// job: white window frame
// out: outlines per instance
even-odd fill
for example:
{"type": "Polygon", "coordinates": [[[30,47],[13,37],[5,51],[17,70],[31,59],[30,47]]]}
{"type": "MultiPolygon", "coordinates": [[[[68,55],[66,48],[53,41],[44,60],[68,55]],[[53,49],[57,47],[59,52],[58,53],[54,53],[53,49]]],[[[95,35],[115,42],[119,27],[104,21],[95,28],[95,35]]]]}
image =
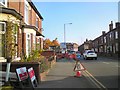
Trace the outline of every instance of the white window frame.
{"type": "Polygon", "coordinates": [[[7,7],[7,2],[9,1],[6,0],[0,0],[0,4],[1,4],[6,7],[7,7]],[[5,3],[2,2],[4,1],[5,3]]]}
{"type": "Polygon", "coordinates": [[[30,33],[26,33],[26,52],[27,58],[31,52],[31,34],[30,33]],[[28,40],[30,40],[30,44],[28,48],[28,40]],[[28,36],[29,34],[29,38],[28,36]],[[29,49],[29,47],[30,47],[30,48],[29,49]]]}
{"type": "Polygon", "coordinates": [[[27,1],[25,0],[24,13],[24,19],[26,24],[29,24],[29,5],[27,1]]]}
{"type": "Polygon", "coordinates": [[[37,14],[36,15],[36,26],[38,29],[39,25],[39,18],[37,14]]]}
{"type": "MultiPolygon", "coordinates": [[[[4,31],[1,31],[0,34],[5,34],[6,30],[6,23],[4,22],[0,22],[0,24],[3,24],[4,26],[4,31]]],[[[4,53],[5,55],[5,52],[4,53]]]]}
{"type": "Polygon", "coordinates": [[[39,18],[36,18],[36,26],[38,29],[39,25],[39,18]]]}

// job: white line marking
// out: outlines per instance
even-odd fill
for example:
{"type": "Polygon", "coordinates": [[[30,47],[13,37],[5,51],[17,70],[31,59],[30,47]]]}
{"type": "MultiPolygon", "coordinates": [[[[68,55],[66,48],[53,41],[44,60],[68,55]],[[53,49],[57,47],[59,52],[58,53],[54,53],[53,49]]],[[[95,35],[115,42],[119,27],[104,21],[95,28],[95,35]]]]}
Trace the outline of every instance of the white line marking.
{"type": "Polygon", "coordinates": [[[109,64],[111,63],[105,62],[102,63],[109,64]]]}

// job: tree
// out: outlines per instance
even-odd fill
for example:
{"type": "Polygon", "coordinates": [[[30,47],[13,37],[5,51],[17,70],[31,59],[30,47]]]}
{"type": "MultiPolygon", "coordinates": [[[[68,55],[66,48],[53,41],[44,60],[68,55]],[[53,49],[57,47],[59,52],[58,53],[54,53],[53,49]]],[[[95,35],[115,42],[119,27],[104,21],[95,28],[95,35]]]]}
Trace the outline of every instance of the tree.
{"type": "Polygon", "coordinates": [[[52,41],[51,43],[50,39],[45,39],[44,42],[44,48],[45,50],[49,49],[50,45],[51,47],[52,41]]]}
{"type": "Polygon", "coordinates": [[[56,37],[55,40],[52,41],[52,46],[60,46],[59,42],[58,41],[56,37]]]}

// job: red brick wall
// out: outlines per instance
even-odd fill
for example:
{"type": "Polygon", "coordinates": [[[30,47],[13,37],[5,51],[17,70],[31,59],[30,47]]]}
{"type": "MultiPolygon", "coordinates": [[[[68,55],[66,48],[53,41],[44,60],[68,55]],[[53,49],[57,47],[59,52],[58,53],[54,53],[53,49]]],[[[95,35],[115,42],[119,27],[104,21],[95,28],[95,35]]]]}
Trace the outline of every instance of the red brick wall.
{"type": "Polygon", "coordinates": [[[16,1],[17,2],[14,2],[10,1],[8,5],[8,7],[14,9],[18,12],[20,12],[19,6],[20,8],[20,3],[16,1]]]}
{"type": "Polygon", "coordinates": [[[35,26],[36,26],[36,14],[34,10],[32,8],[32,25],[35,26]]]}
{"type": "Polygon", "coordinates": [[[54,56],[55,55],[54,51],[43,51],[41,54],[41,55],[46,56],[54,56]]]}
{"type": "Polygon", "coordinates": [[[19,0],[14,1],[16,2],[14,2],[10,0],[8,2],[8,7],[14,9],[23,16],[24,16],[24,0],[20,0],[22,2],[19,2],[19,0]]]}
{"type": "Polygon", "coordinates": [[[23,45],[22,43],[23,47],[22,47],[24,50],[24,54],[26,54],[26,33],[23,33],[23,38],[22,39],[23,45]]]}
{"type": "Polygon", "coordinates": [[[22,32],[20,32],[21,30],[19,28],[18,33],[18,38],[17,39],[18,43],[17,41],[18,46],[17,50],[18,49],[17,53],[19,54],[17,55],[19,58],[22,52],[22,32]]]}

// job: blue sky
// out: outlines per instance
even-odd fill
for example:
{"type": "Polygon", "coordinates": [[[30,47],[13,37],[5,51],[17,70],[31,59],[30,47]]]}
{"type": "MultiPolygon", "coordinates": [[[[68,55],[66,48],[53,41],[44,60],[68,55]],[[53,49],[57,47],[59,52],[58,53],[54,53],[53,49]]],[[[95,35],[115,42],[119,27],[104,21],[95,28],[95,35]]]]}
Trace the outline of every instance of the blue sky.
{"type": "Polygon", "coordinates": [[[116,2],[34,2],[35,5],[39,12],[40,12],[44,19],[42,23],[42,27],[44,28],[43,34],[45,35],[45,38],[49,38],[51,40],[55,39],[57,37],[59,42],[64,42],[64,24],[67,23],[72,23],[71,25],[67,24],[65,29],[66,31],[66,42],[74,42],[79,44],[79,45],[83,43],[86,39],[87,38],[88,40],[92,40],[96,38],[102,34],[102,31],[106,31],[107,32],[109,31],[109,27],[108,27],[110,22],[113,21],[114,25],[118,20],[118,3],[116,2]]]}

